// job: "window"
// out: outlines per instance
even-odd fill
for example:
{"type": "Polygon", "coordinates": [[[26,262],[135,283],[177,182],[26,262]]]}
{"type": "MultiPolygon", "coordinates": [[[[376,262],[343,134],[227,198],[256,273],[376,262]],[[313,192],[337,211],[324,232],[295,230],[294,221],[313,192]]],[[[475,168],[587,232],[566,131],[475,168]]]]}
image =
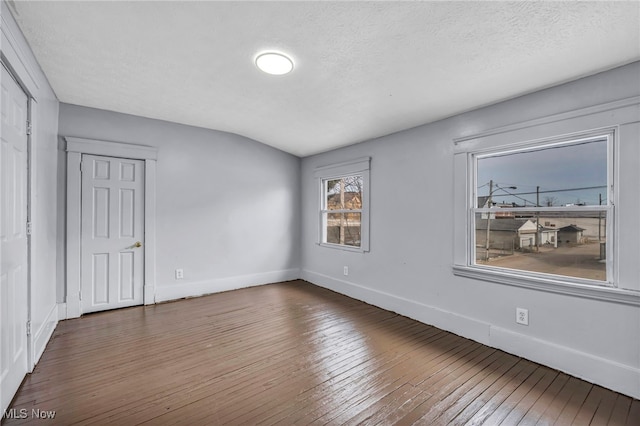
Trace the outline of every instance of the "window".
{"type": "Polygon", "coordinates": [[[369,158],[317,168],[315,174],[320,183],[320,222],[319,243],[324,246],[356,251],[368,251],[368,195],[369,173],[369,158]]]}
{"type": "Polygon", "coordinates": [[[454,139],[453,205],[450,212],[453,224],[453,273],[460,277],[547,292],[635,306],[640,306],[640,263],[637,256],[640,251],[638,183],[640,179],[639,154],[640,124],[638,120],[638,97],[573,110],[462,135],[454,139]]]}
{"type": "Polygon", "coordinates": [[[323,243],[337,244],[355,247],[361,247],[361,227],[363,187],[364,181],[362,175],[351,175],[338,178],[323,179],[323,200],[322,217],[324,236],[323,243]]]}
{"type": "Polygon", "coordinates": [[[473,184],[471,197],[473,205],[469,211],[471,227],[469,262],[471,266],[532,276],[545,277],[584,284],[612,285],[612,235],[613,204],[611,197],[613,185],[612,171],[613,132],[574,139],[555,141],[471,153],[471,161],[473,184]]]}

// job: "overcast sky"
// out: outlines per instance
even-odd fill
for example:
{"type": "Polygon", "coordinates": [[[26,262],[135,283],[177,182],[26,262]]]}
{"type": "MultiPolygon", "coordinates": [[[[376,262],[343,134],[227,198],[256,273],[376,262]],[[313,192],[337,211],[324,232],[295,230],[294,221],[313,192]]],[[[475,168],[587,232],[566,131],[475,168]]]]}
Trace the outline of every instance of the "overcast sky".
{"type": "Polygon", "coordinates": [[[478,196],[489,196],[489,183],[492,179],[494,183],[492,197],[494,202],[516,203],[520,205],[534,206],[536,202],[536,186],[540,186],[540,205],[545,206],[547,197],[555,197],[555,206],[581,202],[591,205],[599,205],[599,194],[602,194],[602,204],[606,204],[607,190],[607,142],[602,140],[579,144],[550,147],[478,159],[477,176],[478,196]],[[598,187],[590,189],[577,189],[586,187],[598,187]],[[518,189],[509,189],[513,185],[518,189]]]}

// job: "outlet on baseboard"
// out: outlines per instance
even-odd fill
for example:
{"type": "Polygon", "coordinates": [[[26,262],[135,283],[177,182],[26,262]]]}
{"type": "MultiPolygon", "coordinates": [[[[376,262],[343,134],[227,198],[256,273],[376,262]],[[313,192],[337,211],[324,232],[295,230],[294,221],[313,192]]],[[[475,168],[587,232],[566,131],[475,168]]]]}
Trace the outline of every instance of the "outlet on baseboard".
{"type": "Polygon", "coordinates": [[[348,266],[344,266],[343,272],[344,276],[348,276],[349,272],[348,266]]]}
{"type": "Polygon", "coordinates": [[[184,273],[183,269],[179,268],[175,270],[175,279],[183,279],[184,277],[184,273]]]}
{"type": "Polygon", "coordinates": [[[520,308],[516,308],[516,323],[529,326],[529,316],[528,309],[520,308]]]}

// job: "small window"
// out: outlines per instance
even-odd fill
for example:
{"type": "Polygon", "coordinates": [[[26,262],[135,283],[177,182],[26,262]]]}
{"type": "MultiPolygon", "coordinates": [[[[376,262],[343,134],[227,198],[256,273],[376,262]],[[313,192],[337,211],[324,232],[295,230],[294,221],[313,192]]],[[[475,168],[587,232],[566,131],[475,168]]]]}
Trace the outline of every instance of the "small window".
{"type": "Polygon", "coordinates": [[[575,281],[589,280],[604,284],[613,283],[611,263],[612,233],[613,204],[610,199],[612,184],[610,145],[611,135],[602,135],[583,139],[541,144],[513,149],[473,154],[475,174],[474,205],[470,212],[473,225],[470,239],[473,243],[471,259],[472,265],[495,269],[508,269],[531,275],[551,275],[575,281]]]}
{"type": "Polygon", "coordinates": [[[326,246],[356,251],[368,251],[368,194],[369,172],[369,158],[317,168],[315,174],[319,178],[321,198],[320,203],[320,233],[319,243],[326,246]]]}
{"type": "Polygon", "coordinates": [[[362,175],[351,175],[338,178],[323,179],[323,197],[324,205],[322,211],[324,227],[324,243],[344,245],[354,247],[361,247],[361,232],[363,192],[364,180],[362,175]]]}

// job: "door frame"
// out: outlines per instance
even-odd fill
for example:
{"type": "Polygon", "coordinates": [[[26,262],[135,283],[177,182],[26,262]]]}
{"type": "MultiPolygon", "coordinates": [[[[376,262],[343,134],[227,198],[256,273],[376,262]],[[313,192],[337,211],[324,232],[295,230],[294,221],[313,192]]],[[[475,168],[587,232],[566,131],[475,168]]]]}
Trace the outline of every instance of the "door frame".
{"type": "Polygon", "coordinates": [[[72,137],[62,137],[66,141],[67,165],[66,260],[66,313],[65,318],[76,318],[82,316],[82,307],[80,298],[81,284],[81,164],[82,154],[87,154],[141,160],[145,161],[144,186],[145,194],[144,201],[145,243],[143,295],[144,305],[155,304],[156,274],[156,210],[156,176],[157,148],[149,146],[72,137]]]}
{"type": "MultiPolygon", "coordinates": [[[[36,100],[29,88],[10,64],[3,52],[0,59],[0,67],[4,68],[17,85],[23,92],[27,99],[26,119],[28,128],[27,131],[26,152],[27,156],[26,161],[26,193],[24,194],[26,199],[26,220],[25,227],[29,227],[26,234],[27,240],[27,262],[26,295],[27,324],[25,324],[27,369],[28,373],[32,372],[35,366],[36,361],[35,356],[35,334],[31,328],[32,306],[31,302],[32,278],[35,274],[35,265],[33,260],[35,255],[35,248],[30,227],[33,223],[32,210],[36,200],[35,195],[34,182],[36,181],[35,168],[33,167],[34,159],[34,154],[32,144],[32,130],[33,126],[32,115],[32,111],[35,106],[36,100]]],[[[0,173],[0,185],[2,185],[2,179],[0,173]]],[[[3,255],[0,248],[0,260],[3,255]]]]}

